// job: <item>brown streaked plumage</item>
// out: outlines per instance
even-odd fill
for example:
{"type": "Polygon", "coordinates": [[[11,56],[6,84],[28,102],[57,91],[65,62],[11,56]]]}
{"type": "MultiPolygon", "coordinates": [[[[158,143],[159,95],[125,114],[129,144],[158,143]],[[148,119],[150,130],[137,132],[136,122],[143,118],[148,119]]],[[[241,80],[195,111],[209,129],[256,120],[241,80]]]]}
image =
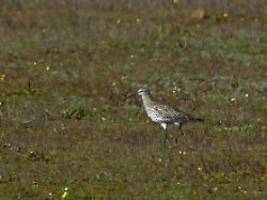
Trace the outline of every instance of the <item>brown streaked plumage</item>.
{"type": "MultiPolygon", "coordinates": [[[[142,101],[146,112],[148,116],[151,120],[152,121],[161,125],[161,126],[165,131],[165,140],[164,142],[166,143],[168,135],[167,132],[167,126],[171,124],[173,124],[178,127],[179,131],[183,134],[182,127],[185,124],[189,122],[203,122],[204,120],[199,118],[195,118],[190,115],[178,110],[163,104],[161,104],[151,99],[150,91],[146,88],[142,88],[138,90],[138,94],[142,97],[142,101]]],[[[178,136],[178,134],[175,140],[177,143],[178,136]]]]}

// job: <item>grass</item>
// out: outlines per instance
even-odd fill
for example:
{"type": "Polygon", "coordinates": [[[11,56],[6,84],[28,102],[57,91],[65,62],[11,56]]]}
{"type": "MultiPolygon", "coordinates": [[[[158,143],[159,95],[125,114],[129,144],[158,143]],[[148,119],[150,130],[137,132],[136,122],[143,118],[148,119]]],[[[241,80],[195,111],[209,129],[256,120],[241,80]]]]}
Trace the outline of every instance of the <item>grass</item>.
{"type": "MultiPolygon", "coordinates": [[[[261,1],[246,2],[237,0],[231,2],[225,1],[197,1],[173,3],[169,1],[91,1],[68,1],[5,1],[1,7],[0,46],[0,133],[0,199],[182,199],[265,199],[267,195],[266,114],[267,110],[266,97],[267,86],[266,73],[267,60],[266,5],[261,1]],[[177,146],[171,138],[167,147],[162,145],[163,131],[156,125],[149,122],[141,106],[140,98],[136,94],[137,89],[145,85],[149,86],[155,98],[168,103],[194,115],[205,119],[205,123],[185,126],[186,137],[180,137],[177,146]],[[203,19],[190,18],[191,12],[200,7],[204,9],[207,17],[203,19]]],[[[177,132],[173,127],[169,132],[173,138],[177,132]]]]}

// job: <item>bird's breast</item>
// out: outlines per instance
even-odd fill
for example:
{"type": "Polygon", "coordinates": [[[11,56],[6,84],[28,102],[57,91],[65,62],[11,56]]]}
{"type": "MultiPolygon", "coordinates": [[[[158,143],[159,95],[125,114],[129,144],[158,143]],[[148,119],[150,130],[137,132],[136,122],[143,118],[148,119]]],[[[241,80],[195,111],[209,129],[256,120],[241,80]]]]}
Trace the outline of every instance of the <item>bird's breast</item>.
{"type": "Polygon", "coordinates": [[[152,109],[146,109],[146,112],[148,116],[151,120],[155,122],[159,122],[164,121],[162,117],[163,116],[161,116],[156,112],[152,109]]]}

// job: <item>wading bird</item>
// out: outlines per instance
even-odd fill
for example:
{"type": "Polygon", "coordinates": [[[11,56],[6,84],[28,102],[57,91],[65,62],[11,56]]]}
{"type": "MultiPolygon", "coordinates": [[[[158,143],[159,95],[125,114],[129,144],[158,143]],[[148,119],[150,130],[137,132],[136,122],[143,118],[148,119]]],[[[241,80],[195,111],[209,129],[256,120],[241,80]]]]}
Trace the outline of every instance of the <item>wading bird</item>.
{"type": "MultiPolygon", "coordinates": [[[[177,109],[173,109],[173,108],[163,104],[161,104],[151,99],[150,90],[146,88],[142,88],[138,90],[138,94],[142,97],[142,101],[146,112],[149,118],[154,122],[160,124],[160,125],[165,131],[165,138],[164,143],[165,145],[168,138],[167,126],[172,124],[178,127],[179,131],[184,135],[182,128],[183,125],[190,122],[202,122],[205,120],[198,118],[196,118],[177,109]]],[[[178,133],[175,140],[176,144],[178,140],[178,133]]]]}

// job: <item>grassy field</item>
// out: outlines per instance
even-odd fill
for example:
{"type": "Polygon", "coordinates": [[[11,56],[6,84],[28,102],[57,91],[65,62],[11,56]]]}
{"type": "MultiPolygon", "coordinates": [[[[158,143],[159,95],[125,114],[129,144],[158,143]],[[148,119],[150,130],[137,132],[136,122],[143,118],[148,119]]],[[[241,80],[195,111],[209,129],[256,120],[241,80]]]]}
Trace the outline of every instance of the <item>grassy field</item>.
{"type": "MultiPolygon", "coordinates": [[[[84,0],[48,1],[41,0],[29,1],[6,1],[2,2],[0,12],[0,200],[70,199],[74,200],[97,199],[178,199],[182,200],[227,199],[267,199],[267,33],[267,6],[265,1],[258,0],[210,1],[119,0],[107,1],[102,0],[88,1],[84,0]],[[177,145],[171,137],[167,146],[162,145],[164,134],[159,126],[150,122],[145,115],[140,99],[136,94],[137,90],[145,85],[150,88],[155,98],[205,120],[205,124],[195,124],[184,127],[185,137],[181,136],[177,145]],[[192,15],[197,8],[203,8],[196,13],[192,15]]],[[[171,127],[170,132],[171,136],[175,136],[177,130],[171,127]]]]}

